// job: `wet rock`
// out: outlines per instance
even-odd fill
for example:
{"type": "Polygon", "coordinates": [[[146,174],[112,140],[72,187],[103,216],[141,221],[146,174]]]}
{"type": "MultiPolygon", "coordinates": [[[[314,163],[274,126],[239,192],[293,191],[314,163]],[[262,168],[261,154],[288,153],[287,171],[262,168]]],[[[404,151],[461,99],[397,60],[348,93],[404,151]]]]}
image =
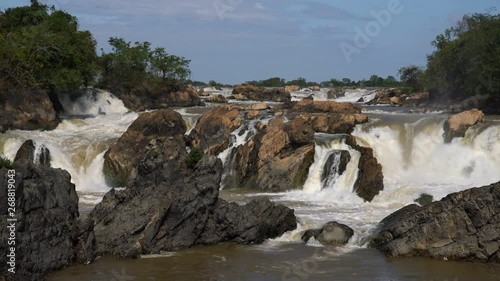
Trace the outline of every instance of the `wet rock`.
{"type": "Polygon", "coordinates": [[[361,114],[361,106],[359,105],[348,103],[340,103],[333,101],[315,101],[306,99],[292,104],[292,106],[288,112],[289,113],[331,113],[354,114],[361,114]]]}
{"type": "Polygon", "coordinates": [[[50,167],[50,150],[43,145],[41,145],[37,151],[35,143],[31,140],[26,140],[23,144],[19,149],[16,154],[14,162],[19,163],[32,163],[43,166],[50,167]]]}
{"type": "Polygon", "coordinates": [[[371,244],[389,257],[412,257],[417,256],[452,260],[490,262],[500,262],[499,244],[500,234],[500,182],[492,185],[467,190],[451,194],[439,201],[423,207],[412,205],[405,207],[384,219],[380,224],[380,230],[373,240],[371,244]]]}
{"type": "Polygon", "coordinates": [[[212,96],[206,100],[207,102],[216,103],[228,103],[227,99],[222,95],[221,94],[217,94],[219,95],[212,96]]]}
{"type": "Polygon", "coordinates": [[[231,105],[219,106],[210,111],[204,113],[197,122],[190,134],[193,146],[200,147],[206,154],[217,155],[228,147],[229,141],[229,137],[233,131],[240,127],[242,123],[242,119],[240,115],[241,111],[239,107],[231,105]]]}
{"type": "Polygon", "coordinates": [[[173,251],[197,245],[208,245],[228,241],[240,243],[258,243],[269,238],[274,238],[296,228],[296,222],[293,210],[273,203],[266,199],[252,201],[243,207],[218,198],[222,168],[222,162],[214,156],[209,156],[202,159],[196,166],[192,174],[179,177],[174,170],[171,176],[165,177],[159,183],[148,174],[141,175],[122,191],[113,190],[107,193],[103,200],[90,214],[95,226],[97,249],[100,254],[110,254],[126,257],[133,257],[143,254],[158,253],[162,251],[173,251]]]}
{"type": "Polygon", "coordinates": [[[288,85],[283,88],[285,92],[295,92],[300,90],[300,86],[296,85],[288,85]]]}
{"type": "Polygon", "coordinates": [[[444,125],[444,131],[445,129],[444,138],[446,143],[450,143],[454,137],[464,137],[467,129],[473,126],[479,122],[483,122],[484,114],[481,110],[473,109],[473,110],[465,111],[458,114],[452,115],[447,120],[444,125]]]}
{"type": "Polygon", "coordinates": [[[321,90],[320,86],[309,86],[308,89],[310,89],[312,91],[320,91],[321,90]]]}
{"type": "Polygon", "coordinates": [[[283,102],[290,101],[291,97],[290,92],[286,91],[282,88],[261,88],[256,86],[250,85],[239,85],[234,88],[232,94],[236,99],[241,100],[267,101],[278,102],[283,102]]]}
{"type": "Polygon", "coordinates": [[[59,120],[53,104],[49,96],[45,91],[39,90],[15,89],[10,89],[0,94],[0,134],[10,129],[31,130],[49,130],[53,129],[59,124],[59,120]]]}
{"type": "Polygon", "coordinates": [[[392,106],[396,106],[400,104],[400,98],[395,96],[390,98],[390,103],[392,106]]]}
{"type": "MultiPolygon", "coordinates": [[[[69,173],[60,169],[54,169],[29,163],[27,164],[15,164],[16,199],[16,269],[15,280],[42,280],[47,273],[77,263],[85,263],[91,261],[95,258],[95,237],[93,231],[93,225],[86,220],[80,220],[78,210],[78,197],[69,173]]],[[[3,203],[0,206],[0,226],[4,230],[0,232],[0,240],[6,243],[0,243],[0,269],[3,273],[7,272],[7,267],[6,255],[8,246],[6,242],[9,234],[6,227],[8,216],[7,204],[3,203]]],[[[8,186],[7,182],[9,178],[7,169],[0,169],[0,198],[7,199],[8,186]]]]}
{"type": "Polygon", "coordinates": [[[185,107],[200,106],[204,105],[196,89],[190,85],[186,85],[175,82],[164,81],[159,85],[152,85],[146,84],[137,86],[132,89],[128,90],[120,86],[115,86],[107,87],[105,88],[121,99],[126,107],[131,110],[138,112],[155,109],[164,109],[172,107],[185,107]]]}
{"type": "Polygon", "coordinates": [[[301,187],[307,178],[308,170],[314,159],[314,134],[309,133],[305,135],[301,135],[300,129],[294,129],[290,124],[286,124],[279,117],[270,121],[268,125],[261,128],[254,137],[243,145],[236,148],[231,156],[227,165],[233,171],[226,179],[225,184],[226,188],[248,188],[274,192],[290,190],[296,188],[301,187]],[[294,136],[298,130],[300,137],[294,136]]]}
{"type": "Polygon", "coordinates": [[[334,150],[329,155],[322,172],[321,180],[324,184],[322,185],[325,187],[332,186],[336,180],[338,176],[341,176],[346,170],[347,166],[350,162],[351,158],[349,151],[343,150],[334,150]]]}
{"type": "Polygon", "coordinates": [[[346,139],[346,144],[350,145],[354,149],[360,152],[361,154],[358,166],[359,171],[357,180],[354,186],[354,190],[358,196],[365,200],[370,202],[377,195],[382,191],[384,187],[383,180],[384,178],[382,170],[382,166],[377,160],[374,156],[373,150],[368,147],[363,147],[357,144],[354,137],[350,137],[346,139]]]}
{"type": "Polygon", "coordinates": [[[349,240],[354,234],[353,229],[346,225],[335,222],[329,222],[320,229],[315,229],[306,231],[303,235],[301,239],[306,243],[310,238],[314,238],[323,245],[328,246],[341,246],[347,244],[349,240]]]}
{"type": "Polygon", "coordinates": [[[256,103],[254,104],[253,104],[247,107],[250,110],[256,110],[261,111],[259,110],[264,110],[268,109],[268,104],[266,103],[256,103]]]}
{"type": "MultiPolygon", "coordinates": [[[[138,165],[145,156],[149,155],[158,162],[164,162],[168,161],[173,163],[187,154],[184,143],[184,134],[186,131],[186,126],[180,114],[170,109],[166,109],[153,112],[141,114],[130,126],[127,130],[109,149],[104,156],[104,163],[103,170],[107,184],[116,187],[123,187],[131,180],[135,178],[138,172],[138,165]],[[154,140],[155,144],[150,143],[154,140]]],[[[179,162],[178,165],[183,164],[179,162]]]]}

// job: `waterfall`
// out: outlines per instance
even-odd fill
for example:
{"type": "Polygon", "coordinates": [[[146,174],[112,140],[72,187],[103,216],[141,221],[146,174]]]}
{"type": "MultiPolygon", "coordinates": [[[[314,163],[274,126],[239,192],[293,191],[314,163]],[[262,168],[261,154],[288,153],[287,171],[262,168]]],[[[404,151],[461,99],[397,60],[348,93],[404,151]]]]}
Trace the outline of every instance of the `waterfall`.
{"type": "MultiPolygon", "coordinates": [[[[35,153],[41,153],[42,147],[46,147],[50,151],[52,167],[64,169],[71,174],[72,181],[79,192],[104,192],[110,189],[105,183],[102,169],[104,161],[104,154],[113,142],[117,140],[126,130],[131,123],[139,116],[135,113],[128,113],[126,114],[117,114],[99,115],[85,119],[67,119],[62,121],[57,128],[51,131],[28,131],[12,130],[0,135],[0,154],[4,154],[8,159],[13,160],[19,148],[26,140],[30,139],[34,141],[36,145],[35,153]]],[[[39,158],[35,154],[35,159],[39,158]]]]}
{"type": "Polygon", "coordinates": [[[80,92],[76,98],[69,95],[60,95],[59,98],[65,114],[69,116],[93,116],[111,114],[124,114],[129,111],[124,105],[122,101],[109,92],[98,89],[85,89],[80,92]]]}

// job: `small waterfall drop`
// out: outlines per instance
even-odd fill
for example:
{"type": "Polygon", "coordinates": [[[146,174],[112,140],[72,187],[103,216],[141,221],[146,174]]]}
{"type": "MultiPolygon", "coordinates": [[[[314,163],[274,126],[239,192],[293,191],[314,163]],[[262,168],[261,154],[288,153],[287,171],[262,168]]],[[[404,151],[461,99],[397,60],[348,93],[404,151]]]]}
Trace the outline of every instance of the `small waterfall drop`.
{"type": "Polygon", "coordinates": [[[123,102],[111,93],[110,92],[98,89],[84,89],[79,92],[79,96],[75,97],[70,95],[60,95],[59,98],[65,114],[69,116],[91,116],[115,114],[124,114],[128,112],[128,109],[124,106],[123,102]]]}

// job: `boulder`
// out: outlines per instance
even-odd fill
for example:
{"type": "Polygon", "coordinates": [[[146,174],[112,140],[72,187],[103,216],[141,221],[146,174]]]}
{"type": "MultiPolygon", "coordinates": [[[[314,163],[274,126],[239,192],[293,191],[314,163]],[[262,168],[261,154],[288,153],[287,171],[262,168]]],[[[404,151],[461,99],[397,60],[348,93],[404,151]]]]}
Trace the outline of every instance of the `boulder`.
{"type": "Polygon", "coordinates": [[[321,90],[320,86],[309,86],[308,89],[310,89],[312,91],[320,91],[321,90]]]}
{"type": "Polygon", "coordinates": [[[390,98],[390,103],[392,106],[396,106],[400,104],[400,98],[395,96],[390,98]]]}
{"type": "Polygon", "coordinates": [[[234,88],[232,94],[236,99],[241,100],[267,101],[278,102],[286,102],[291,100],[290,92],[286,91],[282,88],[261,88],[256,86],[250,85],[239,85],[234,88]]]}
{"type": "Polygon", "coordinates": [[[283,88],[285,92],[295,92],[300,90],[300,86],[296,85],[286,85],[288,86],[284,86],[284,88],[283,88]]]}
{"type": "Polygon", "coordinates": [[[464,137],[467,129],[473,126],[479,122],[483,122],[484,114],[481,110],[473,109],[472,110],[461,112],[461,113],[449,116],[448,120],[444,123],[444,138],[446,143],[451,142],[453,138],[458,137],[464,137]]]}
{"type": "Polygon", "coordinates": [[[368,105],[391,105],[391,98],[395,97],[399,97],[403,94],[402,93],[400,89],[388,88],[382,88],[377,90],[375,96],[372,100],[367,102],[368,105]]]}
{"type": "Polygon", "coordinates": [[[253,104],[247,107],[250,110],[256,110],[260,111],[263,110],[267,110],[268,108],[268,104],[266,103],[256,103],[254,104],[253,104]]]}
{"type": "Polygon", "coordinates": [[[366,147],[358,145],[354,137],[351,136],[346,139],[346,143],[354,149],[361,153],[359,162],[358,167],[359,170],[357,179],[354,186],[354,190],[358,196],[368,202],[372,201],[374,197],[380,193],[384,188],[382,166],[377,160],[374,156],[373,149],[366,147]]]}
{"type": "Polygon", "coordinates": [[[109,149],[104,156],[104,163],[103,170],[107,184],[116,187],[123,187],[131,180],[135,178],[138,172],[138,165],[145,155],[150,154],[157,157],[158,161],[165,160],[179,159],[187,154],[184,143],[184,135],[186,131],[186,126],[182,117],[178,112],[168,109],[153,112],[141,114],[130,126],[127,130],[109,149]]]}
{"type": "Polygon", "coordinates": [[[222,95],[220,94],[217,95],[209,97],[206,101],[208,102],[215,103],[228,103],[227,99],[222,95]]]}
{"type": "Polygon", "coordinates": [[[487,186],[466,190],[448,195],[440,201],[434,202],[424,207],[413,205],[406,206],[386,218],[380,223],[379,230],[370,244],[379,249],[389,257],[414,257],[414,256],[453,260],[487,262],[500,262],[500,182],[487,186]]]}
{"type": "Polygon", "coordinates": [[[252,120],[256,118],[260,115],[260,111],[256,110],[250,110],[248,111],[247,111],[245,116],[247,120],[252,120]]]}
{"type": "Polygon", "coordinates": [[[209,245],[227,241],[242,243],[260,243],[265,239],[278,237],[285,232],[296,228],[296,220],[293,210],[271,202],[266,199],[255,200],[243,206],[227,202],[218,198],[222,169],[222,162],[214,156],[207,156],[200,161],[190,175],[179,176],[174,167],[171,175],[164,177],[159,181],[151,176],[157,169],[164,170],[161,165],[154,167],[152,173],[142,173],[122,191],[111,190],[89,215],[94,223],[98,254],[111,254],[123,257],[135,257],[142,254],[155,254],[164,251],[174,251],[197,245],[209,245]]]}
{"type": "Polygon", "coordinates": [[[42,144],[37,150],[36,144],[31,140],[26,140],[22,145],[17,152],[15,157],[14,162],[19,163],[32,163],[44,166],[49,167],[51,166],[50,161],[50,151],[42,144]]]}
{"type": "Polygon", "coordinates": [[[311,130],[306,135],[302,135],[302,129],[295,129],[293,125],[284,123],[281,117],[271,120],[267,126],[257,126],[258,130],[257,134],[250,140],[241,146],[234,149],[225,168],[230,171],[224,181],[225,188],[246,188],[277,192],[302,187],[307,177],[308,171],[310,166],[314,160],[314,134],[311,130]]]}
{"type": "Polygon", "coordinates": [[[327,98],[330,99],[334,99],[345,96],[346,90],[345,88],[332,88],[334,89],[330,89],[327,93],[327,98]]]}
{"type": "Polygon", "coordinates": [[[56,128],[60,121],[57,116],[54,106],[49,96],[45,91],[39,90],[17,89],[12,88],[3,93],[0,93],[0,134],[10,129],[31,130],[50,130],[56,128]]]}
{"type": "Polygon", "coordinates": [[[347,244],[349,240],[354,234],[353,229],[346,225],[335,222],[329,222],[324,225],[321,229],[315,229],[306,231],[302,236],[302,240],[306,243],[308,242],[310,238],[314,238],[323,245],[328,246],[341,246],[347,244]]]}
{"type": "MultiPolygon", "coordinates": [[[[87,220],[80,220],[78,210],[78,197],[69,173],[63,170],[46,167],[29,163],[21,164],[15,163],[13,169],[15,173],[16,198],[15,223],[16,243],[15,247],[16,263],[16,271],[14,280],[43,280],[45,275],[50,272],[74,264],[91,262],[95,257],[95,237],[93,231],[93,225],[87,220]]],[[[6,203],[1,203],[0,208],[0,222],[1,227],[0,238],[4,243],[0,243],[0,268],[2,274],[7,273],[7,265],[6,256],[9,252],[7,243],[9,235],[6,224],[11,224],[5,220],[11,219],[6,203]]],[[[0,169],[0,198],[7,200],[9,173],[7,169],[0,169]]]]}
{"type": "Polygon", "coordinates": [[[340,175],[341,176],[346,170],[347,166],[351,159],[349,151],[343,150],[333,150],[328,157],[323,169],[321,180],[323,184],[323,188],[325,188],[333,185],[340,175]]]}
{"type": "Polygon", "coordinates": [[[309,99],[305,99],[298,102],[292,103],[292,105],[288,112],[289,113],[331,113],[354,114],[361,114],[361,106],[356,104],[346,103],[340,103],[333,101],[314,101],[309,99]]]}
{"type": "Polygon", "coordinates": [[[195,126],[190,133],[190,137],[192,141],[192,145],[203,149],[206,154],[217,155],[228,147],[229,141],[229,137],[231,133],[242,125],[242,119],[240,115],[241,111],[239,107],[231,105],[219,106],[210,111],[204,113],[197,122],[195,126]]]}

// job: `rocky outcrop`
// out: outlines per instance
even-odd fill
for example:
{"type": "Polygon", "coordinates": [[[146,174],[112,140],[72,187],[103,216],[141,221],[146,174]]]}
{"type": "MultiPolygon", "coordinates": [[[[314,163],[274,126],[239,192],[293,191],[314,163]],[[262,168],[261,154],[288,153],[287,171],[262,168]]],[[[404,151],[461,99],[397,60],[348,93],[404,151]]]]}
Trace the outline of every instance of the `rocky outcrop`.
{"type": "Polygon", "coordinates": [[[139,112],[147,110],[162,109],[173,107],[185,107],[200,106],[204,105],[196,89],[190,85],[186,85],[167,82],[163,82],[159,85],[150,85],[145,83],[130,90],[126,90],[120,87],[107,87],[107,89],[121,99],[126,107],[131,110],[139,112]]]}
{"type": "Polygon", "coordinates": [[[241,108],[237,106],[227,105],[229,106],[219,106],[210,111],[204,113],[197,122],[190,134],[192,145],[203,149],[206,154],[216,155],[223,151],[228,147],[229,141],[229,137],[233,131],[240,127],[242,123],[241,108]]]}
{"type": "MultiPolygon", "coordinates": [[[[103,170],[106,181],[110,186],[121,187],[125,186],[129,181],[135,178],[138,172],[138,166],[141,161],[146,155],[150,154],[158,161],[164,161],[179,160],[187,154],[184,143],[184,135],[186,131],[186,126],[180,114],[170,109],[166,109],[153,112],[141,114],[130,126],[127,130],[109,149],[104,156],[104,163],[103,170]]],[[[179,161],[178,165],[184,164],[179,161]]]]}
{"type": "Polygon", "coordinates": [[[257,243],[269,238],[273,238],[297,227],[293,210],[273,203],[266,199],[253,201],[243,206],[227,202],[218,198],[222,168],[222,162],[214,156],[202,158],[191,175],[179,176],[175,168],[153,165],[152,171],[142,172],[142,164],[139,170],[139,177],[122,191],[113,190],[107,193],[102,202],[89,214],[95,226],[97,249],[100,254],[110,254],[126,257],[177,250],[197,245],[208,245],[228,241],[240,243],[257,243]],[[159,174],[162,178],[151,178],[151,174],[159,174]],[[169,175],[161,175],[164,170],[171,170],[169,175]]]}
{"type": "Polygon", "coordinates": [[[308,230],[303,234],[301,238],[303,242],[307,243],[311,238],[315,239],[323,245],[333,247],[337,246],[341,246],[347,244],[350,239],[354,234],[353,229],[346,225],[335,222],[329,222],[324,225],[321,229],[314,229],[308,230]]]}
{"type": "Polygon", "coordinates": [[[354,190],[358,196],[367,201],[372,201],[374,197],[380,193],[384,188],[382,166],[377,160],[374,156],[373,150],[371,148],[358,145],[354,137],[351,136],[346,139],[346,143],[354,149],[361,153],[359,162],[358,167],[359,171],[357,180],[354,186],[354,190]]]}
{"type": "Polygon", "coordinates": [[[31,140],[26,140],[22,145],[17,152],[14,161],[16,163],[24,164],[28,163],[32,163],[48,167],[50,167],[50,151],[44,146],[46,145],[42,145],[37,149],[35,143],[31,140]]]}
{"type": "Polygon", "coordinates": [[[312,91],[320,91],[321,90],[320,86],[309,86],[308,89],[310,89],[312,91]]]}
{"type": "Polygon", "coordinates": [[[286,91],[282,88],[261,88],[256,86],[250,85],[239,85],[234,88],[232,94],[235,99],[242,100],[266,101],[279,102],[286,102],[291,100],[290,92],[286,91]]]}
{"type": "Polygon", "coordinates": [[[390,215],[381,222],[379,232],[372,241],[372,246],[376,247],[389,257],[412,257],[416,256],[454,260],[489,262],[500,262],[500,183],[490,185],[451,194],[439,201],[423,207],[415,205],[409,205],[390,215]]]}
{"type": "MultiPolygon", "coordinates": [[[[15,246],[16,266],[16,275],[7,275],[7,280],[42,280],[43,276],[50,272],[73,264],[89,262],[95,258],[95,237],[93,233],[93,224],[86,220],[80,221],[78,210],[78,197],[74,186],[70,181],[70,175],[66,171],[30,164],[15,164],[15,194],[16,198],[15,223],[16,242],[15,246]]],[[[1,182],[0,187],[0,197],[6,200],[0,204],[0,217],[1,225],[0,240],[6,243],[0,243],[0,269],[2,274],[7,273],[7,254],[11,252],[7,243],[10,232],[7,227],[10,223],[5,220],[13,218],[7,215],[12,211],[7,209],[8,183],[10,173],[6,169],[0,169],[1,182]]]]}
{"type": "Polygon", "coordinates": [[[289,190],[302,186],[307,177],[309,167],[314,162],[314,150],[313,133],[299,138],[293,135],[295,131],[302,131],[294,128],[292,124],[284,123],[282,118],[276,118],[269,122],[268,126],[262,126],[255,136],[244,144],[234,149],[229,158],[227,165],[233,172],[226,177],[224,183],[226,188],[249,188],[275,192],[289,190]]]}
{"type": "Polygon", "coordinates": [[[223,96],[223,95],[220,94],[212,96],[205,100],[208,102],[215,103],[228,103],[227,99],[223,96]]]}
{"type": "Polygon", "coordinates": [[[388,105],[392,106],[415,107],[420,107],[427,106],[429,102],[429,92],[421,92],[409,94],[405,94],[401,89],[387,88],[381,88],[376,91],[375,97],[371,101],[367,101],[367,104],[372,105],[388,105]]]}
{"type": "Polygon", "coordinates": [[[483,122],[484,115],[482,111],[475,109],[470,110],[462,112],[462,113],[451,115],[445,123],[444,126],[444,138],[446,143],[450,143],[453,138],[458,137],[464,137],[467,129],[473,126],[479,122],[483,122]]]}
{"type": "Polygon", "coordinates": [[[300,90],[300,86],[296,85],[286,85],[288,86],[284,86],[284,88],[283,88],[285,92],[295,92],[300,90]]]}
{"type": "Polygon", "coordinates": [[[332,88],[334,89],[330,89],[327,93],[327,98],[330,99],[334,99],[345,96],[346,90],[345,88],[332,88]]]}
{"type": "Polygon", "coordinates": [[[338,176],[341,176],[346,170],[347,166],[351,159],[349,151],[343,150],[335,150],[330,153],[324,166],[321,178],[322,184],[323,182],[323,187],[327,187],[332,186],[335,182],[338,176]],[[334,175],[336,177],[330,177],[330,175],[334,175]]]}
{"type": "Polygon", "coordinates": [[[59,122],[56,112],[49,96],[45,91],[39,90],[15,89],[10,89],[3,93],[0,93],[0,133],[2,133],[9,129],[32,130],[50,130],[55,128],[59,122]]]}
{"type": "Polygon", "coordinates": [[[304,100],[291,104],[289,109],[285,109],[283,114],[290,118],[300,118],[302,123],[306,124],[315,132],[334,134],[350,134],[356,125],[366,123],[368,120],[367,116],[361,113],[361,106],[349,103],[339,103],[332,101],[316,101],[303,99],[304,100]]]}

